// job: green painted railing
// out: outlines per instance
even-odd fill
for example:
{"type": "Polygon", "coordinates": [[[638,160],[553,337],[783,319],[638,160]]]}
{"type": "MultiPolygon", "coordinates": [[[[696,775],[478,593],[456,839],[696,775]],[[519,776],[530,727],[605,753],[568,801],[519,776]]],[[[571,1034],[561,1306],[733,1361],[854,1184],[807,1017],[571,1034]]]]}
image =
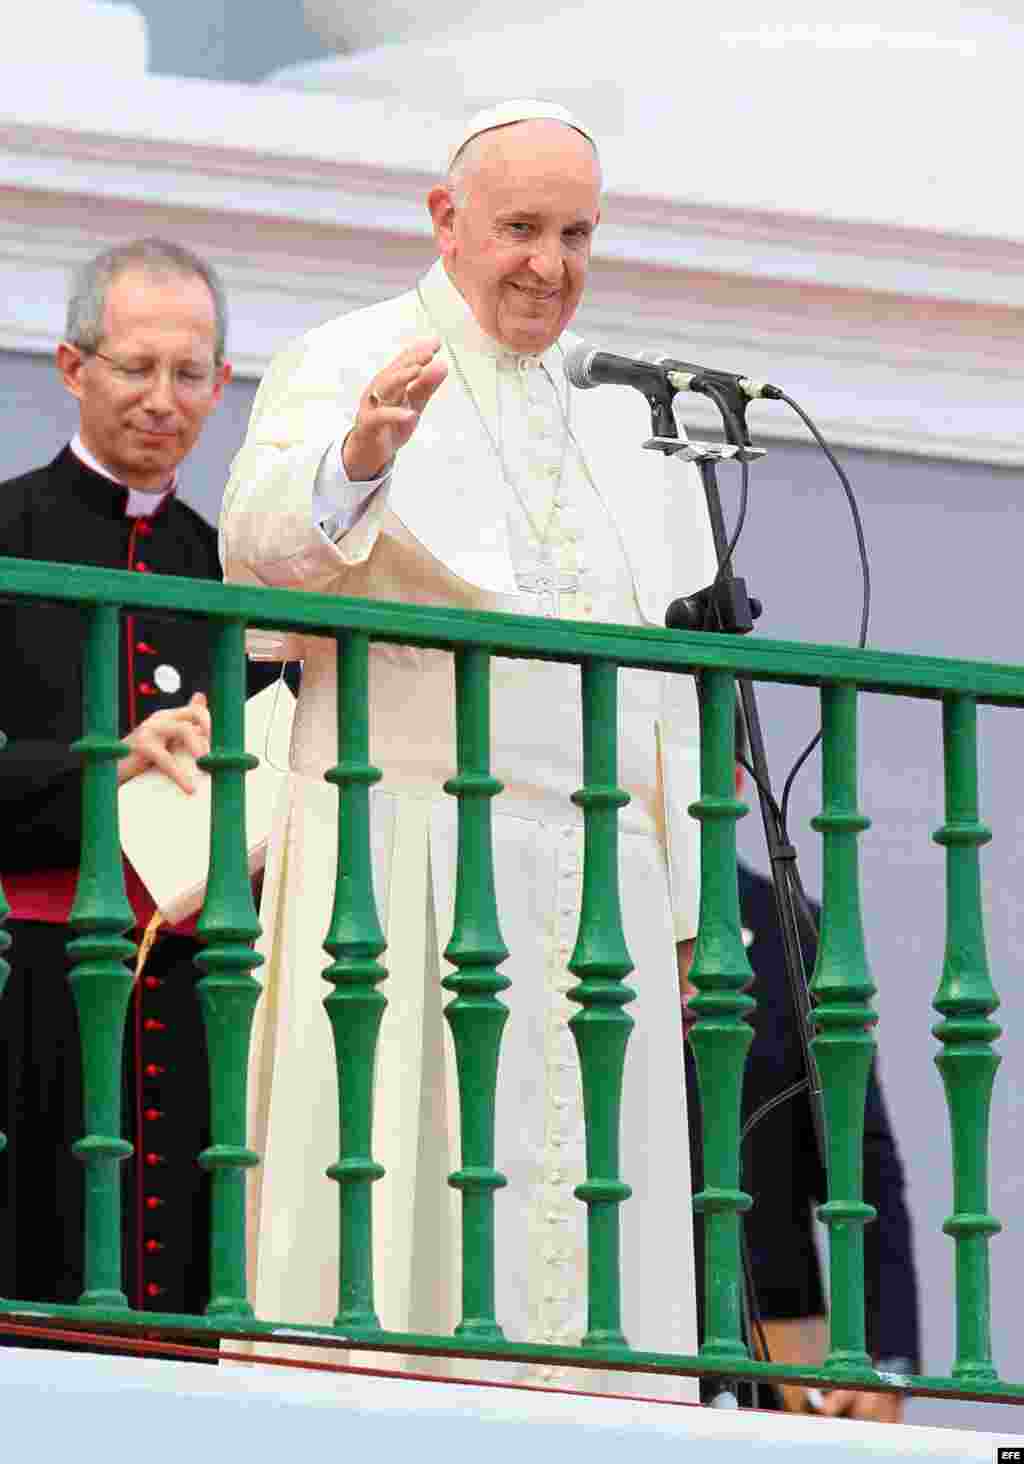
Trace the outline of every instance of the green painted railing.
{"type": "MultiPolygon", "coordinates": [[[[111,1331],[254,1338],[274,1336],[381,1351],[503,1358],[640,1371],[793,1380],[959,1397],[1024,1400],[1024,1385],[1000,1381],[991,1357],[988,1244],[1000,1224],[988,1211],[989,1106],[996,1067],[996,995],[987,969],[980,897],[979,848],[990,836],[979,818],[976,724],[977,704],[1024,705],[1024,667],[725,637],[424,608],[0,559],[0,595],[78,605],[85,614],[82,864],[69,947],[83,1039],[86,1134],[74,1147],[86,1170],[86,1289],[77,1307],[0,1302],[7,1319],[111,1331]],[[199,986],[209,1043],[213,1143],[198,1159],[212,1174],[212,1296],[203,1317],[134,1312],[126,1304],[120,1276],[120,1165],[131,1149],[121,1137],[119,1073],[132,950],[117,831],[117,623],[121,611],[169,612],[208,620],[212,646],[213,796],[210,879],[201,921],[203,979],[199,986]],[[306,1326],[301,1318],[255,1318],[245,1293],[244,1173],[260,1159],[245,1146],[246,1076],[250,1028],[259,993],[256,914],[246,873],[243,782],[250,766],[243,738],[244,634],[247,626],[334,636],[338,647],[338,763],[327,775],[339,796],[339,874],[329,932],[326,1005],[338,1062],[342,1151],[330,1171],[339,1193],[341,1284],[334,1326],[306,1326]],[[495,1208],[505,1183],[494,1141],[494,1110],[507,981],[491,846],[491,806],[501,787],[490,769],[489,676],[493,657],[547,659],[581,666],[584,784],[573,798],[584,814],[583,895],[570,994],[584,1096],[587,1176],[576,1192],[589,1219],[588,1328],[578,1348],[506,1340],[495,1312],[495,1208]],[[736,866],[733,722],[736,676],[820,687],[824,734],[821,814],[812,821],[824,840],[823,918],[813,990],[829,1149],[829,1196],[820,1213],[831,1232],[831,1348],[821,1370],[802,1370],[752,1359],[742,1335],[738,1226],[751,1198],[740,1189],[739,1118],[743,1066],[750,1043],[751,973],[741,938],[736,866]],[[934,1004],[951,1133],[952,1237],[956,1282],[957,1352],[948,1376],[899,1379],[875,1373],[865,1348],[863,1232],[873,1213],[861,1196],[864,1104],[876,1020],[860,915],[856,840],[869,823],[856,806],[858,696],[877,692],[941,702],[946,774],[945,820],[934,837],[947,849],[947,953],[934,1004]],[[454,1042],[460,1099],[461,1160],[449,1181],[462,1197],[462,1318],[452,1337],[385,1331],[374,1307],[372,1188],[383,1172],[372,1153],[371,1093],[387,969],[371,874],[369,789],[381,776],[369,763],[368,666],[374,640],[452,652],[456,671],[457,772],[444,786],[458,801],[458,869],[445,1014],[454,1042]],[[665,1355],[627,1346],[620,1327],[620,1208],[629,1199],[629,1155],[619,1154],[619,1108],[634,996],[619,906],[616,714],[620,666],[700,674],[702,882],[692,1040],[704,1101],[705,1188],[694,1199],[706,1228],[706,1333],[699,1357],[665,1355]]],[[[0,994],[8,974],[9,940],[0,928],[0,994]]]]}

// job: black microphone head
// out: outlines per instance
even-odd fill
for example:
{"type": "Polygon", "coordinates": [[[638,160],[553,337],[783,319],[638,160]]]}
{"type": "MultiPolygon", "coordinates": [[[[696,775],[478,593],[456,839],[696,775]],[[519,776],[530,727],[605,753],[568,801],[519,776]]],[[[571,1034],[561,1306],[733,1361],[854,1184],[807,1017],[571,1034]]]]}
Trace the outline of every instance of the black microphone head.
{"type": "Polygon", "coordinates": [[[570,384],[582,389],[588,389],[600,384],[590,378],[589,370],[593,358],[597,353],[597,349],[582,341],[564,357],[563,369],[570,384]]]}

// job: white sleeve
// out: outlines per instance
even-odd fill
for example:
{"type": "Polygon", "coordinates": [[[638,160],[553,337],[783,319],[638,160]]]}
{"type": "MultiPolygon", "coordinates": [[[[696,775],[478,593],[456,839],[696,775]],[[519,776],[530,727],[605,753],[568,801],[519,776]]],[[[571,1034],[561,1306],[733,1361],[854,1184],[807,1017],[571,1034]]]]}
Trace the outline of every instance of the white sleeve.
{"type": "MultiPolygon", "coordinates": [[[[262,382],[255,401],[245,442],[234,460],[220,515],[220,548],[226,581],[323,591],[338,584],[348,570],[367,561],[374,547],[385,515],[389,493],[387,476],[358,506],[348,529],[336,541],[321,529],[314,496],[324,483],[323,465],[349,430],[357,408],[359,382],[313,342],[302,340],[276,357],[262,382]]],[[[336,510],[328,501],[328,517],[336,510]]]]}
{"type": "Polygon", "coordinates": [[[354,527],[365,511],[372,496],[389,482],[393,463],[389,463],[382,474],[371,480],[354,482],[348,478],[342,457],[343,437],[337,439],[329,445],[321,460],[313,487],[312,502],[313,522],[328,540],[335,543],[354,527]]]}

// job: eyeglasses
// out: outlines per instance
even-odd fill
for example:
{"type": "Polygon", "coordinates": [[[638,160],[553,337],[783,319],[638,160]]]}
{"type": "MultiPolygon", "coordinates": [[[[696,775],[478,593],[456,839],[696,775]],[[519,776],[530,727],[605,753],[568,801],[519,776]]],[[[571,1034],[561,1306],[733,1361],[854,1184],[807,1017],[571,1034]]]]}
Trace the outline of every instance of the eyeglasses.
{"type": "MultiPolygon", "coordinates": [[[[149,390],[158,382],[165,365],[157,361],[142,362],[123,362],[94,348],[79,346],[79,350],[85,355],[97,357],[105,363],[113,376],[127,386],[149,390]]],[[[185,397],[202,395],[212,387],[217,369],[213,363],[184,362],[166,365],[175,394],[185,397]]]]}

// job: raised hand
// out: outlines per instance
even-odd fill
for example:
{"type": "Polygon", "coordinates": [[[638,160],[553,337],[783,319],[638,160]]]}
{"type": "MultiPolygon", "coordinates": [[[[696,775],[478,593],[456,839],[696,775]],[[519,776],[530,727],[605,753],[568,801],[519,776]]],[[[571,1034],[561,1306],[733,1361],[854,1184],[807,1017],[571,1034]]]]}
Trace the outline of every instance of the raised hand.
{"type": "Polygon", "coordinates": [[[414,342],[373,378],[362,395],[355,423],[343,442],[342,459],[349,481],[364,481],[378,477],[414,433],[422,411],[447,374],[447,366],[438,356],[440,339],[430,338],[414,342]]]}
{"type": "Polygon", "coordinates": [[[208,753],[210,748],[211,722],[205,695],[197,691],[185,706],[158,711],[152,714],[123,739],[131,752],[118,763],[118,782],[124,783],[150,767],[157,768],[187,793],[194,793],[194,781],[175,759],[175,752],[185,751],[196,759],[208,753]]]}

